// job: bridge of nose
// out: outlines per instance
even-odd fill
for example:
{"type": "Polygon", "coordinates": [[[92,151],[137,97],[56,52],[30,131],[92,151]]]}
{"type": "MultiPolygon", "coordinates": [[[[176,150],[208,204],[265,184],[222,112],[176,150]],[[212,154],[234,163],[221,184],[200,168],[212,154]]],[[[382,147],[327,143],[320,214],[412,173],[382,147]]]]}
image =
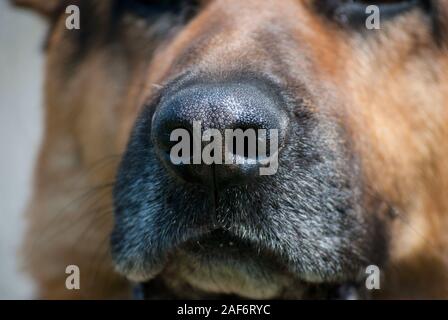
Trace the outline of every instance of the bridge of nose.
{"type": "Polygon", "coordinates": [[[281,129],[285,124],[279,122],[278,114],[281,108],[278,102],[272,97],[265,93],[260,89],[253,85],[234,83],[221,85],[207,84],[195,85],[181,90],[162,102],[162,106],[159,110],[158,116],[165,117],[175,124],[178,122],[179,126],[192,126],[194,121],[200,122],[202,130],[211,129],[216,129],[220,130],[237,128],[244,129],[251,128],[258,129],[281,129]],[[171,108],[164,108],[167,104],[171,108]]]}

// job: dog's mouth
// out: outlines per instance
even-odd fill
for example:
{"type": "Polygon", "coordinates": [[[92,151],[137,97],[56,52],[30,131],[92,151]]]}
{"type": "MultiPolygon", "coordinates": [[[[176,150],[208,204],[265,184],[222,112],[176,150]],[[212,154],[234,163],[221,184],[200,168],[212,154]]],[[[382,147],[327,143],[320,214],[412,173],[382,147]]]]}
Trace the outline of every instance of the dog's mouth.
{"type": "MultiPolygon", "coordinates": [[[[339,140],[336,126],[318,123],[319,119],[305,112],[303,123],[289,122],[290,112],[297,104],[277,96],[283,91],[267,82],[254,97],[253,91],[259,89],[251,81],[241,85],[209,83],[197,78],[193,84],[178,84],[189,87],[181,90],[171,88],[172,96],[164,92],[165,100],[156,101],[143,110],[137,121],[126,152],[122,160],[114,189],[115,225],[111,237],[111,249],[116,270],[133,281],[143,283],[143,297],[157,299],[157,293],[163,292],[175,298],[211,298],[219,296],[259,299],[282,298],[347,298],[360,296],[351,281],[358,281],[365,266],[371,264],[370,240],[375,238],[369,227],[370,221],[362,212],[363,196],[357,172],[350,167],[351,161],[345,146],[339,140]],[[245,164],[228,166],[202,162],[179,165],[171,160],[172,143],[170,131],[180,129],[189,134],[206,128],[218,128],[217,133],[230,128],[272,130],[279,127],[281,139],[277,141],[277,157],[275,174],[263,175],[257,169],[255,174],[245,164]],[[267,109],[260,114],[257,100],[264,101],[267,109]],[[228,101],[238,103],[238,112],[229,108],[228,101]],[[202,119],[202,124],[189,123],[195,119],[202,119]],[[215,113],[213,108],[224,111],[224,115],[215,113]]],[[[228,155],[246,155],[246,150],[228,149],[228,155]]],[[[226,149],[222,140],[216,150],[226,149]]],[[[184,143],[194,152],[194,143],[184,143]]],[[[203,141],[198,141],[199,150],[203,141]]],[[[189,160],[192,153],[186,152],[189,160]]]]}
{"type": "Polygon", "coordinates": [[[137,283],[134,289],[134,298],[141,299],[175,298],[186,299],[312,299],[354,299],[365,298],[365,292],[358,283],[349,282],[339,283],[314,283],[301,280],[288,271],[287,264],[282,257],[271,250],[265,249],[250,242],[221,229],[217,229],[198,238],[189,240],[182,244],[171,253],[166,266],[159,275],[148,281],[137,283]]]}

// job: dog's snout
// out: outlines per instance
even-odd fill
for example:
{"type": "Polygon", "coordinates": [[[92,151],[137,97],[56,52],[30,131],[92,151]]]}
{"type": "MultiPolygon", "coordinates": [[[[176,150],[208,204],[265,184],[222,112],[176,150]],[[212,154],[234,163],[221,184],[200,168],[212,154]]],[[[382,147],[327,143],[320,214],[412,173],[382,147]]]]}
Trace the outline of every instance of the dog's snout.
{"type": "Polygon", "coordinates": [[[205,83],[191,85],[163,97],[154,115],[152,123],[152,139],[161,160],[172,173],[185,181],[207,184],[223,185],[244,183],[260,174],[260,166],[268,165],[269,161],[278,156],[278,151],[284,142],[288,119],[280,96],[276,90],[268,85],[248,82],[231,82],[229,83],[205,83]]]}

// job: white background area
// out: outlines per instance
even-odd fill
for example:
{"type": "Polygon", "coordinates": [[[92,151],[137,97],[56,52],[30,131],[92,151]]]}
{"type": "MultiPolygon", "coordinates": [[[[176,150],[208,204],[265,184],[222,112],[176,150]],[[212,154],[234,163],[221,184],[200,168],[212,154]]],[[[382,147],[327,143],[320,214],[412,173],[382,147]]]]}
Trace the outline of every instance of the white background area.
{"type": "Polygon", "coordinates": [[[41,119],[43,60],[42,45],[46,30],[46,24],[42,19],[27,11],[13,9],[7,0],[0,0],[0,299],[23,299],[32,298],[33,292],[31,282],[20,270],[19,247],[24,233],[24,218],[23,213],[30,191],[32,173],[37,151],[41,137],[42,124],[41,119]]]}

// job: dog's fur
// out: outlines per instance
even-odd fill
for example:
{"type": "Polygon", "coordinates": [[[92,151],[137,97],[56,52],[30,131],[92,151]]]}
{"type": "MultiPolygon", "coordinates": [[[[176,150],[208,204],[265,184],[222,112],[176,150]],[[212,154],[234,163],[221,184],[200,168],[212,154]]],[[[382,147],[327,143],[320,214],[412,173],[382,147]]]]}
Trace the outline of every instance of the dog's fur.
{"type": "Polygon", "coordinates": [[[36,172],[34,195],[29,207],[29,227],[26,237],[26,266],[38,285],[38,296],[44,298],[113,298],[130,296],[129,282],[115,272],[109,252],[109,237],[113,227],[112,190],[119,162],[128,142],[131,130],[143,106],[177,75],[193,67],[209,75],[225,73],[232,70],[272,73],[283,77],[280,81],[295,89],[296,98],[304,99],[309,112],[323,114],[325,119],[343,129],[345,139],[341,143],[349,151],[355,167],[350,168],[362,183],[359,204],[368,215],[363,218],[380,238],[371,237],[360,246],[375,248],[382,271],[381,290],[375,291],[373,296],[383,298],[448,298],[448,195],[448,71],[448,2],[436,0],[424,8],[415,8],[382,21],[382,30],[369,31],[333,18],[331,10],[319,10],[314,4],[326,1],[292,0],[202,1],[197,12],[180,13],[140,9],[124,9],[112,1],[16,0],[19,4],[35,8],[49,19],[51,27],[47,42],[46,113],[46,128],[36,172]],[[66,30],[64,9],[71,2],[81,7],[81,30],[66,30]],[[77,264],[81,270],[81,291],[65,289],[66,265],[77,264]],[[305,82],[307,94],[301,87],[305,82]]]}

